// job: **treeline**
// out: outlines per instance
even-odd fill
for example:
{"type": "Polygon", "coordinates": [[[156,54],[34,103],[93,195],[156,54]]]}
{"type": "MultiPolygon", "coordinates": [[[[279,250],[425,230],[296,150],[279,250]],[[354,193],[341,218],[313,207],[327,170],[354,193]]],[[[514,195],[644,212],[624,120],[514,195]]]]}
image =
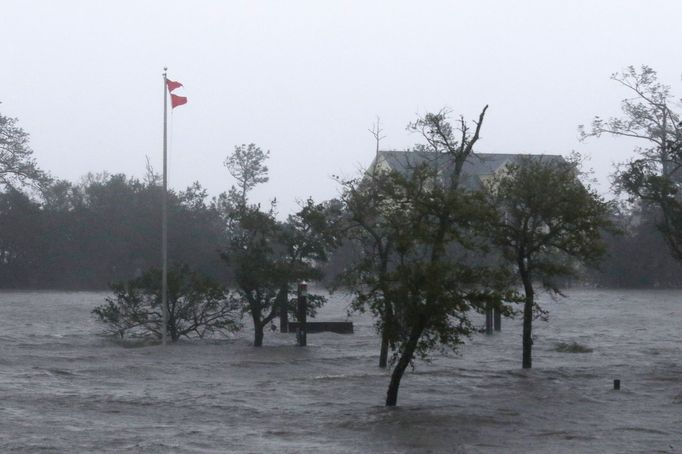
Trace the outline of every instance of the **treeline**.
{"type": "Polygon", "coordinates": [[[605,234],[604,239],[607,249],[607,253],[598,268],[586,271],[586,282],[600,287],[613,288],[637,288],[641,289],[660,288],[682,288],[682,265],[670,253],[664,237],[661,233],[660,224],[662,215],[659,209],[649,204],[618,213],[614,218],[614,222],[620,229],[620,234],[605,234]]]}
{"type": "MultiPolygon", "coordinates": [[[[137,179],[121,175],[87,175],[79,185],[62,180],[50,184],[38,199],[16,189],[9,189],[0,195],[0,287],[8,289],[52,289],[93,290],[108,289],[112,283],[133,278],[160,263],[161,187],[154,181],[137,179]]],[[[584,270],[584,283],[600,287],[633,288],[682,288],[682,267],[667,251],[667,246],[657,226],[659,213],[653,208],[645,209],[639,208],[620,212],[615,218],[615,224],[621,228],[621,234],[606,234],[607,253],[598,269],[584,270]]],[[[219,198],[211,198],[198,182],[184,191],[169,191],[169,255],[171,262],[187,264],[193,269],[218,281],[227,282],[231,268],[218,254],[227,249],[225,213],[219,198]]],[[[325,269],[325,278],[330,281],[354,260],[357,249],[348,242],[333,253],[325,269]]]]}
{"type": "MultiPolygon", "coordinates": [[[[0,288],[61,289],[107,289],[112,282],[130,279],[160,263],[161,238],[161,188],[153,178],[143,181],[120,174],[114,175],[101,174],[86,176],[80,184],[57,180],[43,188],[41,197],[30,197],[24,192],[11,188],[0,194],[0,288]]],[[[225,225],[214,200],[210,201],[205,190],[197,183],[183,191],[168,193],[169,221],[169,254],[172,262],[183,263],[212,278],[224,281],[228,270],[218,254],[225,244],[225,225]]]]}

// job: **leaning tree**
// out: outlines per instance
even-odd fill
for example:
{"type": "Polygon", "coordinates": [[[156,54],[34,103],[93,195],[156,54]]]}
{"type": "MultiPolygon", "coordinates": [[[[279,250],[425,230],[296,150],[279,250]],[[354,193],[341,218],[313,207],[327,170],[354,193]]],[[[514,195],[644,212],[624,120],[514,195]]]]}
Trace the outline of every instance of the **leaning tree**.
{"type": "Polygon", "coordinates": [[[481,230],[494,215],[480,195],[467,190],[460,184],[464,163],[473,153],[473,148],[479,136],[487,106],[481,113],[473,129],[462,117],[453,125],[448,119],[446,111],[427,115],[410,125],[409,129],[421,133],[426,143],[413,150],[424,160],[392,170],[371,169],[362,179],[345,182],[344,195],[345,208],[349,213],[349,228],[361,232],[365,255],[348,270],[346,281],[354,292],[354,308],[369,311],[377,317],[377,329],[394,354],[392,371],[386,398],[386,406],[395,406],[401,380],[407,367],[418,357],[424,358],[436,347],[456,348],[474,328],[469,316],[472,310],[480,310],[491,305],[500,305],[510,295],[502,272],[467,261],[464,256],[473,251],[480,252],[485,248],[481,230]]]}

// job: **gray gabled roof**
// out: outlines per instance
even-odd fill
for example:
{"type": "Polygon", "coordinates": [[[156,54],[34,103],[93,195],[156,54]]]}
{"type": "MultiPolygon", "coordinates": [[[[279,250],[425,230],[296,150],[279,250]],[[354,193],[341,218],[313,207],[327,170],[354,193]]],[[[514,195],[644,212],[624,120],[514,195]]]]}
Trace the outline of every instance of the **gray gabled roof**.
{"type": "MultiPolygon", "coordinates": [[[[565,160],[559,155],[535,154],[537,155],[494,153],[476,153],[468,158],[463,167],[460,181],[465,188],[475,190],[481,187],[482,179],[487,176],[491,176],[508,164],[512,163],[522,157],[528,157],[546,160],[565,160]]],[[[440,175],[447,175],[453,168],[454,163],[451,155],[424,151],[400,151],[388,150],[386,151],[379,151],[370,168],[373,169],[379,163],[386,165],[391,169],[403,173],[407,172],[411,169],[424,165],[439,169],[440,175]]]]}

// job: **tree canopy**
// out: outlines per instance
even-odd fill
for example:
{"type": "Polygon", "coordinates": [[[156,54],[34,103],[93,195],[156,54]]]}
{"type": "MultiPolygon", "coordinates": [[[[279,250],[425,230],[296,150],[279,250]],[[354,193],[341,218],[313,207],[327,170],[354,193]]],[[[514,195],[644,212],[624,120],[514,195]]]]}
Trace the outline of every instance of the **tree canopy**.
{"type": "Polygon", "coordinates": [[[638,156],[625,164],[616,173],[616,185],[630,195],[632,201],[657,207],[657,215],[659,228],[663,234],[673,255],[678,261],[682,261],[682,204],[679,199],[682,180],[682,123],[680,113],[673,109],[674,99],[670,87],[659,82],[657,72],[648,66],[637,68],[629,66],[625,71],[613,75],[612,79],[625,87],[631,96],[621,102],[622,116],[603,120],[598,116],[594,118],[591,128],[579,127],[583,140],[605,134],[620,137],[628,137],[640,140],[645,146],[637,148],[638,156]]]}
{"type": "Polygon", "coordinates": [[[474,328],[468,314],[473,310],[482,310],[489,305],[501,305],[508,293],[504,272],[468,260],[467,254],[483,252],[486,247],[479,232],[494,213],[483,201],[480,195],[460,188],[459,184],[463,163],[473,152],[487,107],[482,111],[473,129],[462,118],[453,126],[445,113],[429,114],[421,118],[408,127],[422,135],[426,143],[418,147],[419,151],[446,157],[455,164],[448,167],[453,172],[442,176],[442,168],[426,165],[420,165],[393,171],[370,169],[363,178],[345,182],[343,201],[347,212],[348,232],[355,232],[363,250],[361,257],[347,271],[344,282],[350,285],[355,295],[354,306],[356,310],[370,310],[377,318],[377,328],[388,347],[394,352],[392,372],[385,405],[396,406],[399,386],[405,370],[415,357],[425,357],[436,347],[456,348],[474,328]]]}
{"type": "MultiPolygon", "coordinates": [[[[262,346],[265,326],[275,319],[295,310],[287,295],[301,281],[318,280],[323,276],[319,264],[327,260],[327,250],[335,244],[335,238],[328,224],[326,213],[331,207],[308,200],[298,212],[288,217],[286,222],[277,221],[274,201],[266,211],[258,204],[248,204],[248,192],[259,183],[267,181],[267,168],[264,162],[268,156],[252,143],[249,147],[236,147],[235,152],[226,158],[226,165],[239,184],[240,188],[234,187],[220,197],[224,218],[227,224],[227,243],[221,254],[222,259],[230,266],[242,307],[243,312],[250,314],[254,327],[254,346],[262,346]]],[[[321,295],[310,294],[309,298],[308,311],[311,316],[326,299],[321,295]]]]}
{"type": "Polygon", "coordinates": [[[523,368],[530,368],[532,364],[532,320],[542,311],[535,299],[534,281],[542,282],[543,287],[559,292],[557,278],[577,275],[577,262],[594,263],[605,254],[605,244],[602,239],[602,232],[612,227],[610,206],[593,190],[582,184],[578,177],[577,163],[557,158],[551,159],[527,156],[518,159],[487,184],[487,194],[490,205],[498,211],[498,219],[490,228],[494,244],[500,248],[503,256],[517,271],[524,288],[525,298],[523,317],[523,368]]]}
{"type": "MultiPolygon", "coordinates": [[[[168,274],[167,323],[166,331],[174,343],[182,337],[197,337],[202,338],[208,335],[225,334],[235,331],[240,327],[238,308],[224,287],[211,279],[190,270],[187,265],[171,267],[168,274]]],[[[151,269],[135,279],[125,282],[119,282],[112,285],[114,296],[106,298],[106,304],[96,307],[93,311],[98,320],[107,326],[108,331],[122,336],[151,336],[160,339],[162,326],[161,273],[160,269],[151,269]]]]}

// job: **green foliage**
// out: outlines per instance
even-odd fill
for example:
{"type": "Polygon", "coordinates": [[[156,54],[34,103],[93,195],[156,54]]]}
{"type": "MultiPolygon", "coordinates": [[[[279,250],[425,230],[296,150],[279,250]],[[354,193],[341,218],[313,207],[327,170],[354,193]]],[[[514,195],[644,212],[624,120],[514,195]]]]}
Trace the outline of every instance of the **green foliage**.
{"type": "Polygon", "coordinates": [[[602,231],[614,229],[610,216],[614,208],[592,189],[583,185],[578,178],[576,163],[555,159],[527,156],[506,167],[506,171],[489,182],[487,193],[490,204],[498,209],[499,221],[492,230],[494,243],[501,248],[505,258],[513,264],[522,268],[524,272],[541,281],[548,289],[557,290],[555,277],[576,275],[578,268],[575,261],[595,263],[605,254],[605,246],[602,240],[602,231]]]}
{"type": "MultiPolygon", "coordinates": [[[[336,238],[329,224],[335,209],[333,204],[316,204],[310,199],[302,206],[300,211],[288,217],[286,223],[276,220],[274,202],[266,212],[260,205],[247,203],[248,191],[258,183],[267,181],[267,167],[263,164],[267,156],[254,145],[246,148],[236,146],[235,153],[227,158],[231,174],[239,181],[241,188],[232,187],[227,194],[222,194],[218,202],[227,226],[227,245],[220,254],[223,260],[230,266],[240,299],[243,312],[249,313],[253,321],[255,332],[254,346],[262,346],[264,327],[280,314],[283,304],[290,313],[295,313],[295,305],[287,297],[300,281],[321,280],[322,274],[318,264],[327,260],[327,250],[335,245],[336,238]]],[[[322,295],[309,295],[308,314],[312,316],[325,301],[322,295]]]]}
{"type": "MultiPolygon", "coordinates": [[[[128,279],[160,262],[161,187],[122,175],[90,174],[78,185],[63,181],[56,181],[46,187],[43,193],[43,203],[33,214],[34,229],[17,230],[16,234],[31,235],[32,241],[42,244],[37,262],[26,277],[18,281],[18,285],[28,285],[44,288],[85,288],[104,289],[113,281],[122,281],[128,279]],[[35,283],[27,284],[25,278],[32,276],[35,283]]],[[[224,276],[224,266],[215,252],[224,244],[224,226],[218,211],[206,202],[206,191],[197,182],[184,191],[168,193],[169,223],[169,256],[171,260],[188,264],[192,269],[217,279],[224,276]]]]}
{"type": "Polygon", "coordinates": [[[408,125],[408,129],[421,134],[427,144],[416,147],[418,151],[433,155],[424,164],[387,172],[373,168],[361,179],[344,182],[343,202],[346,213],[347,232],[362,250],[358,260],[345,273],[342,280],[355,294],[353,309],[368,310],[377,317],[377,327],[386,346],[394,351],[394,365],[386,401],[389,406],[396,404],[398,388],[404,371],[417,355],[425,359],[433,348],[455,348],[474,330],[469,315],[474,310],[482,311],[487,306],[505,307],[504,301],[514,296],[508,285],[508,276],[503,269],[493,269],[473,260],[468,256],[483,254],[486,246],[480,231],[495,215],[479,195],[460,188],[462,165],[472,153],[480,131],[487,105],[481,113],[473,131],[462,118],[454,126],[448,122],[446,111],[428,115],[408,125]]]}
{"type": "Polygon", "coordinates": [[[659,209],[651,204],[640,204],[629,207],[621,207],[614,217],[614,222],[622,234],[618,235],[606,232],[604,236],[607,252],[606,256],[597,268],[589,270],[588,277],[591,283],[604,287],[619,288],[682,288],[682,265],[670,254],[660,253],[668,247],[657,225],[656,219],[659,215],[659,209]]]}
{"type": "MultiPolygon", "coordinates": [[[[190,270],[188,266],[175,266],[168,271],[168,316],[167,331],[172,341],[176,341],[181,337],[204,337],[208,335],[225,334],[235,331],[239,328],[236,305],[225,288],[210,279],[190,270]]],[[[146,336],[161,337],[162,316],[161,305],[161,271],[153,268],[137,278],[127,282],[121,282],[111,285],[115,296],[106,298],[106,303],[94,309],[93,313],[99,321],[105,324],[109,332],[123,336],[146,336]]]]}
{"type": "Polygon", "coordinates": [[[0,283],[4,287],[15,288],[38,285],[40,276],[35,270],[40,269],[44,259],[44,252],[49,245],[44,218],[41,213],[39,204],[20,191],[10,187],[6,192],[0,194],[0,283]]]}
{"type": "Polygon", "coordinates": [[[526,156],[507,166],[504,172],[498,175],[489,182],[486,189],[489,204],[498,211],[498,218],[490,228],[491,239],[501,250],[504,258],[516,268],[524,289],[525,299],[523,314],[523,368],[530,368],[532,363],[532,321],[534,317],[546,315],[534,299],[534,282],[539,279],[545,288],[559,293],[557,277],[576,275],[579,262],[595,263],[605,254],[605,245],[602,239],[602,231],[614,229],[610,218],[611,208],[596,192],[582,184],[578,177],[577,164],[558,158],[551,159],[526,156]]]}
{"type": "Polygon", "coordinates": [[[378,174],[359,182],[347,182],[344,198],[355,238],[363,246],[363,253],[342,278],[355,294],[352,309],[361,311],[368,310],[377,317],[377,328],[387,339],[396,359],[401,356],[415,325],[420,327],[419,339],[413,353],[425,359],[432,349],[438,346],[456,349],[463,339],[475,331],[468,314],[473,310],[481,311],[489,304],[501,307],[503,300],[514,298],[505,284],[509,282],[504,270],[490,268],[481,263],[472,263],[467,257],[472,254],[485,254],[486,245],[479,232],[495,215],[478,194],[431,185],[436,175],[430,168],[422,167],[413,170],[406,176],[398,172],[378,174]]]}
{"type": "MultiPolygon", "coordinates": [[[[319,280],[322,276],[318,264],[326,260],[327,251],[334,239],[328,236],[327,224],[321,214],[324,210],[324,205],[315,205],[309,200],[308,204],[284,223],[277,221],[272,211],[264,212],[255,206],[243,206],[232,213],[228,235],[229,239],[227,249],[220,255],[231,267],[238,294],[241,296],[243,311],[251,314],[257,332],[279,315],[279,303],[287,304],[291,314],[295,312],[294,304],[287,301],[287,295],[295,289],[300,281],[319,280]]],[[[308,314],[312,317],[325,300],[324,296],[309,294],[308,314]]]]}

